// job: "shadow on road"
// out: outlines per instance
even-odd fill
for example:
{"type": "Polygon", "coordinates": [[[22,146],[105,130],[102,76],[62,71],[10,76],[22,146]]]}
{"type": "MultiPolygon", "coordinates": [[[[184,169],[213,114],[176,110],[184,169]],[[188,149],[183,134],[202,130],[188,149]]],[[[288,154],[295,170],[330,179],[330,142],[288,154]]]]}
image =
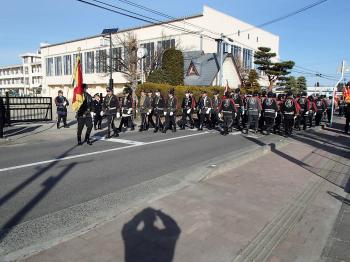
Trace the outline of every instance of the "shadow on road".
{"type": "Polygon", "coordinates": [[[180,235],[181,231],[175,220],[160,210],[156,210],[152,208],[146,208],[134,216],[134,218],[125,224],[122,230],[122,236],[124,241],[125,251],[125,262],[137,262],[141,261],[146,262],[170,262],[173,260],[175,251],[176,243],[180,235]]]}
{"type": "Polygon", "coordinates": [[[328,194],[340,201],[345,204],[350,205],[350,200],[339,195],[333,192],[329,191],[327,191],[328,194]]]}
{"type": "Polygon", "coordinates": [[[17,136],[18,135],[30,133],[41,127],[41,125],[38,125],[34,126],[24,127],[26,126],[17,127],[12,129],[6,130],[5,128],[4,132],[4,135],[7,137],[17,136]]]}
{"type": "MultiPolygon", "coordinates": [[[[43,184],[43,189],[33,198],[19,211],[3,225],[1,226],[0,235],[0,241],[6,237],[12,227],[20,223],[23,218],[30,210],[34,208],[37,203],[46,195],[77,163],[73,163],[69,165],[56,176],[54,177],[49,177],[43,184]]],[[[9,192],[0,198],[0,207],[2,206],[17,194],[41,176],[45,174],[60,162],[59,160],[50,163],[50,164],[43,168],[41,168],[31,176],[9,192]]],[[[63,158],[69,154],[75,147],[75,146],[62,153],[57,159],[63,158]]]]}
{"type": "Polygon", "coordinates": [[[8,234],[11,230],[11,228],[15,226],[21,222],[25,215],[37,205],[60,181],[65,175],[69,173],[70,170],[74,168],[74,166],[78,163],[71,163],[65,167],[57,176],[52,176],[46,179],[47,180],[42,183],[43,189],[35,196],[20,210],[14,215],[1,227],[0,234],[0,241],[4,239],[8,234]]]}

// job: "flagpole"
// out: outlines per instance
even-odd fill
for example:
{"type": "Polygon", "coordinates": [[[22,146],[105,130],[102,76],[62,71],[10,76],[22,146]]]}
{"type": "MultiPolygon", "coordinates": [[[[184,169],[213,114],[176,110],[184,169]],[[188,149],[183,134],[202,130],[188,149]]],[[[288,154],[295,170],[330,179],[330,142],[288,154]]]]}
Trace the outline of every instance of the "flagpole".
{"type": "Polygon", "coordinates": [[[344,76],[345,65],[345,61],[343,59],[341,69],[341,76],[337,83],[336,84],[333,90],[332,105],[331,114],[330,125],[328,126],[332,127],[333,119],[334,108],[335,96],[337,88],[339,84],[342,80],[344,76]]]}

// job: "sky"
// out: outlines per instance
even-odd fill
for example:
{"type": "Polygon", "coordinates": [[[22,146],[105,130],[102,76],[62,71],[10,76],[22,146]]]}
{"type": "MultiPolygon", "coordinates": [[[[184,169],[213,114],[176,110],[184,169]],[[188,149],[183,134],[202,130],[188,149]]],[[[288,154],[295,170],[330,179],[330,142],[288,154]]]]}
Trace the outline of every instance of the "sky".
{"type": "MultiPolygon", "coordinates": [[[[116,27],[121,29],[144,24],[143,22],[85,5],[75,0],[0,0],[1,11],[0,22],[0,66],[20,64],[19,54],[37,50],[41,42],[56,43],[93,35],[100,34],[103,28],[116,27]]],[[[350,67],[350,32],[349,24],[350,0],[328,0],[322,4],[297,15],[267,26],[263,29],[280,36],[280,56],[282,60],[293,60],[297,65],[332,77],[332,81],[307,74],[308,85],[312,86],[318,81],[322,85],[334,85],[339,75],[338,69],[342,60],[347,61],[350,67]]],[[[318,0],[216,0],[130,0],[136,3],[149,7],[174,17],[188,16],[201,13],[204,4],[254,25],[258,25],[301,8],[317,1],[318,0]]],[[[141,13],[142,12],[116,0],[105,0],[110,3],[141,13]]],[[[350,74],[345,76],[350,82],[350,74]]],[[[151,14],[143,12],[146,16],[151,14]]],[[[292,73],[298,76],[302,74],[292,73]]]]}

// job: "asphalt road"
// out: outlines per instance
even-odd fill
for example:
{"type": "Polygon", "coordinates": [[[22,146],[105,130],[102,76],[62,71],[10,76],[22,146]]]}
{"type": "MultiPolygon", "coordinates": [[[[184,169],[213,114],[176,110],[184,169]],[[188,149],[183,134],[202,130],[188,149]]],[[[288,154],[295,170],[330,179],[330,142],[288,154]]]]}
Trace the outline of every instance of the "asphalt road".
{"type": "MultiPolygon", "coordinates": [[[[166,175],[179,170],[185,173],[191,173],[192,168],[210,160],[234,152],[241,152],[245,150],[257,148],[271,141],[281,139],[273,135],[266,137],[260,135],[257,139],[238,134],[223,136],[214,131],[205,131],[199,132],[190,130],[174,132],[154,134],[150,131],[141,133],[137,132],[130,132],[124,133],[117,139],[107,140],[96,140],[92,146],[85,144],[80,147],[76,146],[75,137],[67,137],[65,141],[59,140],[45,141],[41,143],[25,144],[12,147],[0,147],[0,223],[2,232],[11,231],[12,227],[27,223],[31,221],[104,196],[166,175]]],[[[7,233],[2,235],[2,239],[6,238],[7,233]]]]}

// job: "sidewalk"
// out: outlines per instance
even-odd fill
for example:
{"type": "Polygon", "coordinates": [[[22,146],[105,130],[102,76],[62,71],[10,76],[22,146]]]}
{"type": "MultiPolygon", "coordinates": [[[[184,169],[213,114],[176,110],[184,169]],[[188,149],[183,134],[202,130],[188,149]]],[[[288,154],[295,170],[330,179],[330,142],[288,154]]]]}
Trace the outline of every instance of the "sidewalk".
{"type": "MultiPolygon", "coordinates": [[[[307,133],[302,133],[289,140],[289,144],[280,149],[271,144],[271,152],[257,159],[252,163],[245,164],[226,173],[205,180],[157,200],[148,202],[129,211],[109,222],[92,229],[86,233],[25,259],[27,261],[124,261],[128,262],[169,261],[189,262],[194,261],[217,261],[322,261],[326,244],[335,224],[342,202],[338,199],[346,199],[344,189],[349,187],[349,167],[350,145],[349,136],[325,130],[312,130],[307,133]]],[[[342,261],[350,261],[350,251],[344,251],[347,259],[342,261]]]]}

